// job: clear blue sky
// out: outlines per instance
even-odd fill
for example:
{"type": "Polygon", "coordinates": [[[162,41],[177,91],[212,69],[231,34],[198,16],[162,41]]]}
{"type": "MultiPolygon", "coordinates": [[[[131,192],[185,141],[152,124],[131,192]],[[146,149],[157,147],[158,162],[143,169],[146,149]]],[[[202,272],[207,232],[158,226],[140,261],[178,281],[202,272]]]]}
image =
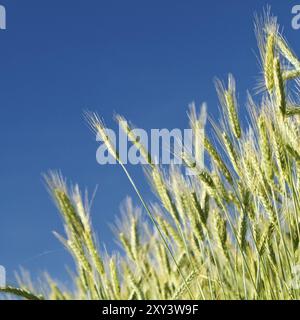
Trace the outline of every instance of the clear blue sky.
{"type": "MultiPolygon", "coordinates": [[[[113,126],[112,116],[114,112],[120,113],[141,128],[185,128],[187,124],[186,111],[188,103],[194,100],[199,104],[207,100],[209,113],[216,117],[218,105],[213,84],[214,75],[225,78],[230,71],[236,76],[241,103],[245,101],[246,89],[254,87],[259,69],[255,55],[257,51],[253,27],[253,15],[255,11],[262,12],[263,6],[270,3],[295,51],[300,52],[300,32],[291,28],[291,8],[298,1],[274,0],[257,0],[245,1],[237,0],[157,1],[47,0],[0,0],[7,10],[7,30],[0,32],[0,263],[7,268],[9,279],[13,279],[13,272],[21,265],[32,272],[33,276],[46,269],[55,277],[66,281],[65,265],[72,263],[61,245],[52,234],[52,230],[63,232],[60,218],[44,186],[41,174],[49,169],[61,169],[65,176],[92,191],[99,186],[93,209],[92,220],[100,241],[110,249],[115,247],[109,225],[119,213],[119,205],[127,195],[132,195],[136,205],[138,201],[120,168],[97,165],[95,158],[97,145],[82,116],[83,109],[97,110],[109,126],[113,126]]],[[[147,199],[152,199],[148,186],[142,178],[142,168],[130,168],[147,199]]]]}

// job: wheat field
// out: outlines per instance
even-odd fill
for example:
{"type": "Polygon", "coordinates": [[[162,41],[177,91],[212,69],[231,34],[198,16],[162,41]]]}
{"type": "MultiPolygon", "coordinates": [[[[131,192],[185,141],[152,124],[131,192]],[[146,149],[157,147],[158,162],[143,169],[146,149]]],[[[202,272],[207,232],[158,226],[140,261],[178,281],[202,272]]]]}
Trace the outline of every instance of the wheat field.
{"type": "MultiPolygon", "coordinates": [[[[237,85],[232,74],[225,83],[217,79],[216,85],[221,107],[221,121],[211,120],[211,131],[206,134],[204,145],[208,160],[204,169],[190,160],[192,156],[186,152],[180,155],[184,161],[184,166],[171,166],[166,170],[154,164],[151,157],[128,126],[124,128],[129,140],[137,147],[147,162],[146,175],[159,200],[156,204],[149,203],[143,196],[119,157],[117,150],[106,135],[103,123],[96,114],[87,114],[88,122],[94,132],[101,136],[111,154],[121,165],[140,201],[140,207],[135,207],[128,198],[126,211],[115,228],[115,234],[123,250],[111,254],[100,252],[92,226],[89,200],[80,190],[78,186],[69,186],[60,173],[52,172],[45,177],[49,189],[64,221],[65,235],[54,234],[73,257],[76,265],[72,278],[74,289],[65,288],[51,279],[49,275],[45,276],[42,286],[34,286],[21,279],[19,288],[7,287],[0,290],[9,296],[32,300],[41,299],[64,300],[68,299],[91,300],[104,300],[159,299],[236,300],[296,299],[300,297],[297,269],[300,264],[300,113],[299,92],[300,62],[283,37],[276,19],[269,12],[256,20],[255,28],[261,60],[261,74],[254,96],[248,94],[247,105],[239,107],[236,89],[237,85]],[[184,174],[185,167],[196,173],[190,177],[184,174]],[[239,116],[246,113],[249,120],[247,124],[239,116]]],[[[202,124],[204,111],[198,113],[192,108],[189,116],[191,128],[196,131],[202,124]]],[[[117,115],[116,120],[122,122],[123,118],[117,115]]]]}

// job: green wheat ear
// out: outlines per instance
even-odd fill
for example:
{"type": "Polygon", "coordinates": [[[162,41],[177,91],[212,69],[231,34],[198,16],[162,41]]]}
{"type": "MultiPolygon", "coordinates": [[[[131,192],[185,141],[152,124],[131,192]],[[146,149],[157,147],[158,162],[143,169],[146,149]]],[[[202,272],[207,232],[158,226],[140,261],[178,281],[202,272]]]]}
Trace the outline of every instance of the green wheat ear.
{"type": "Polygon", "coordinates": [[[0,292],[13,295],[19,297],[19,298],[23,298],[27,300],[44,300],[45,298],[41,295],[36,295],[33,293],[23,288],[19,288],[9,287],[9,286],[4,288],[0,288],[0,292]]]}
{"type": "Polygon", "coordinates": [[[283,78],[281,68],[280,58],[276,58],[274,61],[274,75],[275,93],[276,103],[281,112],[281,113],[284,117],[286,114],[286,96],[285,91],[283,78]]]}
{"type": "Polygon", "coordinates": [[[241,136],[241,129],[237,111],[236,89],[235,81],[232,75],[229,75],[228,85],[228,89],[225,93],[225,98],[228,110],[228,113],[231,126],[235,136],[238,140],[241,136]]]}
{"type": "Polygon", "coordinates": [[[269,92],[272,92],[274,85],[274,76],[273,69],[274,61],[275,41],[275,35],[272,33],[268,35],[267,40],[265,57],[264,66],[264,71],[266,87],[269,92]]]}
{"type": "Polygon", "coordinates": [[[285,40],[281,37],[277,37],[276,40],[278,46],[281,52],[285,58],[291,62],[291,63],[295,68],[295,69],[299,71],[300,69],[300,62],[296,55],[294,54],[287,44],[285,40]]]}
{"type": "Polygon", "coordinates": [[[233,181],[233,180],[230,172],[226,165],[222,159],[220,155],[215,148],[211,143],[207,137],[205,137],[204,144],[205,147],[207,151],[213,159],[225,177],[232,185],[233,181]]]}
{"type": "Polygon", "coordinates": [[[236,84],[233,75],[229,74],[228,79],[228,88],[226,89],[221,81],[217,79],[215,83],[220,102],[225,114],[226,118],[229,123],[230,128],[234,134],[235,138],[240,139],[242,134],[238,112],[238,106],[236,94],[236,84]]]}

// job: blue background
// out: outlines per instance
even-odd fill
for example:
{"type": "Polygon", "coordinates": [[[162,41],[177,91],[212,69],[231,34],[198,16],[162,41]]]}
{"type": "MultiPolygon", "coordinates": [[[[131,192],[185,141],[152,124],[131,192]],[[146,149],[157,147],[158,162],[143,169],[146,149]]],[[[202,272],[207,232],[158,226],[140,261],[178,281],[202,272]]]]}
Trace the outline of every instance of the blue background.
{"type": "MultiPolygon", "coordinates": [[[[33,278],[46,269],[56,278],[68,282],[65,266],[72,265],[71,259],[53,235],[52,230],[63,232],[61,220],[45,188],[41,175],[49,169],[60,169],[66,177],[93,192],[95,186],[99,185],[93,208],[92,220],[101,244],[111,250],[115,248],[109,225],[119,213],[119,205],[127,195],[132,195],[135,203],[139,204],[127,179],[118,166],[98,166],[95,157],[97,146],[94,137],[83,120],[82,114],[84,109],[96,110],[103,117],[108,125],[116,129],[112,117],[114,112],[118,112],[141,128],[187,128],[186,110],[189,103],[194,100],[199,104],[203,101],[207,101],[209,114],[218,118],[218,104],[213,83],[214,75],[226,79],[228,72],[232,72],[237,79],[240,101],[242,106],[246,99],[246,89],[255,87],[260,70],[256,56],[257,51],[253,25],[254,11],[261,13],[265,4],[271,4],[274,13],[285,28],[285,33],[296,52],[300,51],[300,32],[291,28],[291,8],[297,1],[277,0],[273,1],[251,0],[180,1],[174,0],[126,1],[8,0],[0,0],[7,10],[7,30],[0,32],[0,263],[7,267],[9,281],[13,281],[13,272],[21,266],[31,271],[33,278]]],[[[129,167],[147,200],[154,199],[139,167],[129,167]]]]}

